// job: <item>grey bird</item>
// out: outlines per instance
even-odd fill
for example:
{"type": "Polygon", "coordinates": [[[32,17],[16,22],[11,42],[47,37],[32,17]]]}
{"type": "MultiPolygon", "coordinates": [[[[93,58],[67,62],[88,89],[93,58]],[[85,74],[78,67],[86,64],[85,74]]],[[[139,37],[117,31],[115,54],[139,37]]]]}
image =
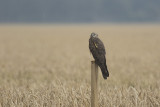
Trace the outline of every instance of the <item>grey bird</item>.
{"type": "Polygon", "coordinates": [[[105,58],[106,53],[104,45],[102,41],[98,38],[98,34],[94,33],[91,33],[89,41],[89,45],[90,53],[91,51],[93,58],[94,56],[95,62],[100,68],[104,79],[108,79],[106,78],[110,76],[109,75],[108,69],[106,63],[106,56],[105,58]]]}

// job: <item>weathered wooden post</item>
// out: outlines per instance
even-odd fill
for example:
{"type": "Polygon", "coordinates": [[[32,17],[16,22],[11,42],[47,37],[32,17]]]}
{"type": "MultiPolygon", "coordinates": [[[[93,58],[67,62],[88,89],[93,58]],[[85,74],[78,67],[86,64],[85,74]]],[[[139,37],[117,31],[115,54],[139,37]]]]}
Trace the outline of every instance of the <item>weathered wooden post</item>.
{"type": "Polygon", "coordinates": [[[98,107],[98,91],[97,87],[98,79],[98,65],[94,62],[96,61],[91,61],[91,107],[98,107]]]}

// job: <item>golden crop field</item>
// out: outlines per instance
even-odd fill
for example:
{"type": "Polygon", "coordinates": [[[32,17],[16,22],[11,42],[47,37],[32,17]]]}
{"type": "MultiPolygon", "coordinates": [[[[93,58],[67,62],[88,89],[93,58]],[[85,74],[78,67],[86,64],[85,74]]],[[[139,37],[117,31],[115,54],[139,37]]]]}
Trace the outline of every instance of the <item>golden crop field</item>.
{"type": "Polygon", "coordinates": [[[107,63],[110,74],[110,77],[106,80],[103,79],[100,69],[98,75],[98,102],[100,107],[159,107],[160,105],[160,25],[143,24],[143,25],[130,24],[118,25],[102,25],[98,24],[82,25],[76,25],[71,25],[0,25],[0,106],[3,107],[90,107],[91,83],[91,60],[93,60],[88,48],[88,42],[91,32],[95,32],[99,34],[99,38],[103,41],[107,52],[107,63]]]}

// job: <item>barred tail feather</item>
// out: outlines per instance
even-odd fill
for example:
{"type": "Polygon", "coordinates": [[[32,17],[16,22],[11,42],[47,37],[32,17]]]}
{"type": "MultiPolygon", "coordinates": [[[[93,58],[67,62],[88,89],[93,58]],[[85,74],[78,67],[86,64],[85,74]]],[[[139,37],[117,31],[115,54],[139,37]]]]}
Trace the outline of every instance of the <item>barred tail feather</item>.
{"type": "Polygon", "coordinates": [[[109,78],[109,73],[106,65],[102,65],[104,66],[100,66],[100,68],[102,72],[103,78],[106,79],[107,79],[108,76],[109,78]]]}

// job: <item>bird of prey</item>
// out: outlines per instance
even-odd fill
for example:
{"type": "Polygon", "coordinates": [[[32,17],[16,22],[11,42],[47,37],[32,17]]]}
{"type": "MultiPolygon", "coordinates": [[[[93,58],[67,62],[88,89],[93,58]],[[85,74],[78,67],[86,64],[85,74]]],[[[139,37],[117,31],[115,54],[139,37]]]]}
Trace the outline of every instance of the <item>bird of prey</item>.
{"type": "Polygon", "coordinates": [[[98,34],[94,33],[91,33],[89,41],[89,45],[90,53],[91,51],[93,58],[94,56],[95,62],[100,68],[102,72],[103,78],[106,79],[107,79],[108,76],[109,78],[109,73],[107,68],[105,55],[106,53],[104,45],[102,41],[98,38],[98,34]]]}

